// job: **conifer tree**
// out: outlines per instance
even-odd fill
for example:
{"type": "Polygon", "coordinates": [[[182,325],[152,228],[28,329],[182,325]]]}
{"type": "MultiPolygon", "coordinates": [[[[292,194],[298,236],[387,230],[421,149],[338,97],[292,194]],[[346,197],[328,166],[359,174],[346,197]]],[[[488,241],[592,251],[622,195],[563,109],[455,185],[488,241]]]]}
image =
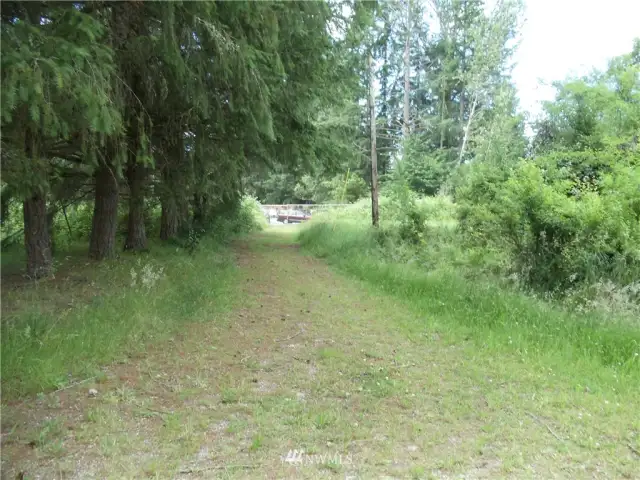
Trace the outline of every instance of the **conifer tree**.
{"type": "Polygon", "coordinates": [[[110,136],[117,135],[121,128],[121,116],[112,101],[111,75],[113,70],[113,53],[103,42],[104,26],[101,21],[83,12],[75,5],[26,4],[17,3],[3,4],[2,29],[2,126],[3,178],[24,201],[25,242],[27,253],[27,274],[34,278],[50,274],[52,261],[50,231],[47,222],[47,205],[52,187],[56,180],[55,170],[81,164],[93,168],[99,161],[100,145],[110,136]]]}

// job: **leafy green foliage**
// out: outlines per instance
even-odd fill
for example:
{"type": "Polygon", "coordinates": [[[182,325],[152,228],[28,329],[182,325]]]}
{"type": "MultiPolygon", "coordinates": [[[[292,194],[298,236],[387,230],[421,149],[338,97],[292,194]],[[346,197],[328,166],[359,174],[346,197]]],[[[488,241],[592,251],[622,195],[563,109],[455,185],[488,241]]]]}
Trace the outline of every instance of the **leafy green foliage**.
{"type": "MultiPolygon", "coordinates": [[[[4,2],[2,20],[2,245],[27,237],[27,263],[33,271],[51,272],[51,236],[56,253],[67,252],[90,235],[95,258],[116,257],[115,236],[126,234],[125,246],[147,255],[147,231],[157,233],[173,247],[197,257],[212,235],[218,244],[265,223],[257,201],[268,203],[355,203],[353,209],[333,214],[356,224],[359,233],[329,240],[341,256],[360,248],[387,262],[412,263],[427,271],[454,268],[467,279],[489,274],[494,278],[515,277],[525,287],[582,300],[594,290],[637,299],[640,270],[640,147],[640,41],[630,54],[613,59],[605,71],[559,83],[556,100],[547,104],[528,147],[509,68],[522,3],[517,0],[498,2],[490,12],[482,0],[424,2],[342,2],[98,2],[52,3],[4,2]],[[370,84],[364,60],[371,56],[378,93],[375,102],[382,219],[379,231],[363,230],[369,210],[370,155],[369,118],[363,101],[370,84]],[[22,221],[19,203],[29,218],[22,221]]],[[[606,363],[626,359],[628,345],[606,331],[604,344],[585,348],[606,363]]],[[[509,308],[485,309],[485,298],[471,296],[481,321],[492,325],[491,312],[515,319],[509,308]]],[[[43,324],[25,322],[21,338],[42,343],[43,324]]],[[[584,348],[581,327],[560,327],[561,336],[584,348]]],[[[394,266],[376,276],[391,289],[397,270],[394,266]]],[[[426,288],[422,278],[407,287],[412,296],[426,288]]],[[[82,339],[92,345],[98,326],[82,339]]],[[[36,362],[27,362],[29,374],[37,375],[36,362]]]]}
{"type": "Polygon", "coordinates": [[[446,150],[438,150],[430,154],[421,154],[416,151],[410,150],[407,155],[407,159],[404,162],[405,174],[409,185],[413,191],[426,195],[436,195],[439,191],[446,183],[455,167],[455,160],[452,161],[449,154],[446,150]]]}
{"type": "Polygon", "coordinates": [[[114,104],[111,77],[113,73],[113,51],[104,45],[105,27],[101,21],[69,5],[48,9],[33,18],[17,17],[2,26],[2,115],[3,179],[25,198],[38,190],[45,190],[52,179],[48,161],[54,157],[73,156],[83,153],[84,160],[89,164],[96,163],[95,148],[104,136],[117,134],[121,128],[121,116],[114,104]]]}
{"type": "Polygon", "coordinates": [[[638,196],[640,153],[637,146],[638,120],[637,96],[640,92],[640,71],[631,54],[613,59],[607,72],[595,72],[592,76],[559,84],[556,102],[546,104],[546,116],[538,123],[529,158],[516,163],[497,160],[493,154],[460,172],[456,180],[456,197],[460,205],[460,225],[468,242],[508,254],[511,271],[516,273],[524,284],[546,291],[565,293],[591,285],[611,282],[626,290],[640,279],[640,221],[638,196]]]}
{"type": "MultiPolygon", "coordinates": [[[[148,2],[44,4],[29,5],[9,1],[2,15],[2,147],[4,200],[38,200],[39,210],[55,219],[57,212],[94,194],[96,207],[91,229],[91,257],[114,256],[119,194],[128,201],[126,248],[146,251],[146,231],[153,223],[147,212],[159,213],[162,238],[173,239],[181,232],[207,230],[221,217],[236,218],[248,173],[277,166],[294,171],[298,179],[312,167],[335,166],[335,156],[356,157],[346,146],[357,126],[349,120],[359,116],[351,101],[359,82],[353,54],[355,36],[360,20],[343,15],[342,7],[323,2],[298,2],[287,5],[265,2],[148,2]],[[329,28],[340,28],[346,35],[341,38],[332,35],[329,28]],[[96,189],[95,185],[105,185],[107,177],[112,187],[96,189]]],[[[37,245],[49,245],[49,235],[60,229],[59,221],[51,231],[28,229],[34,238],[30,259],[40,258],[37,245]]],[[[363,183],[351,182],[346,196],[358,198],[363,183]]]]}
{"type": "Polygon", "coordinates": [[[373,285],[377,288],[415,306],[416,310],[429,318],[443,317],[442,328],[464,328],[465,339],[476,338],[480,345],[495,344],[518,354],[527,362],[546,357],[559,357],[561,363],[586,362],[595,369],[604,367],[615,369],[618,374],[628,375],[632,383],[640,371],[638,361],[637,346],[640,339],[637,329],[626,323],[613,321],[611,315],[585,314],[572,314],[558,307],[486,281],[486,277],[474,279],[460,277],[460,271],[445,263],[436,268],[426,269],[415,261],[408,265],[405,259],[393,257],[390,253],[390,245],[387,241],[381,249],[381,232],[365,224],[343,220],[338,221],[313,222],[301,232],[299,239],[302,245],[313,253],[327,259],[344,271],[373,285]]]}
{"type": "Polygon", "coordinates": [[[614,157],[601,153],[599,159],[601,163],[608,159],[608,171],[594,178],[586,175],[577,176],[566,160],[567,156],[561,154],[538,158],[534,163],[524,162],[518,166],[512,176],[500,187],[489,205],[468,206],[474,221],[464,224],[472,236],[474,228],[489,233],[489,240],[507,249],[513,259],[516,270],[529,284],[551,290],[568,288],[572,283],[591,282],[607,279],[625,285],[640,277],[640,213],[638,209],[640,199],[637,187],[640,180],[637,169],[619,164],[614,157]]]}

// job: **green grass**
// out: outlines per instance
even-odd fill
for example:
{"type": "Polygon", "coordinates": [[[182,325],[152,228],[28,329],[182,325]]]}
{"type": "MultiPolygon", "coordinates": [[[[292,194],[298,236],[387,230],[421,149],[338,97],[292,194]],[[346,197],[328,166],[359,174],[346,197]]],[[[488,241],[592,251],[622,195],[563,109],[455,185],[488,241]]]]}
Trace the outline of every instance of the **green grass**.
{"type": "Polygon", "coordinates": [[[595,313],[576,315],[547,302],[505,288],[487,278],[469,279],[459,274],[454,267],[426,270],[420,266],[397,263],[389,260],[381,254],[375,231],[367,226],[341,221],[309,224],[299,235],[301,245],[316,255],[325,258],[342,270],[373,285],[380,290],[398,297],[416,312],[416,325],[424,324],[454,333],[459,337],[475,339],[480,346],[516,352],[524,361],[543,360],[589,377],[601,374],[610,377],[618,373],[628,378],[627,386],[640,382],[640,329],[613,318],[605,318],[595,313]]]}
{"type": "Polygon", "coordinates": [[[236,242],[233,253],[238,262],[234,307],[218,315],[214,304],[195,316],[207,321],[187,325],[126,363],[113,363],[104,368],[105,380],[3,404],[2,472],[10,479],[26,471],[26,478],[266,478],[309,479],[332,478],[633,478],[637,477],[640,425],[638,388],[621,388],[628,377],[618,374],[618,384],[603,374],[588,380],[581,372],[595,365],[577,362],[569,369],[551,368],[545,357],[522,356],[500,337],[477,334],[477,330],[446,317],[419,310],[412,300],[379,291],[380,287],[347,274],[342,275],[297,247],[288,228],[277,228],[236,242]],[[316,461],[295,465],[281,461],[293,449],[302,450],[316,461]],[[97,388],[97,396],[87,396],[88,388],[97,388]]]}
{"type": "MultiPolygon", "coordinates": [[[[16,284],[3,282],[2,340],[2,391],[5,399],[61,388],[78,381],[100,375],[100,367],[114,361],[126,363],[150,344],[168,338],[186,322],[205,321],[231,304],[235,282],[235,270],[229,251],[219,242],[205,238],[199,248],[192,256],[174,246],[152,245],[150,254],[131,255],[125,254],[114,260],[98,264],[86,260],[81,249],[58,254],[59,263],[55,278],[34,283],[21,280],[16,284]]],[[[3,255],[3,264],[11,269],[11,255],[3,255]]]]}

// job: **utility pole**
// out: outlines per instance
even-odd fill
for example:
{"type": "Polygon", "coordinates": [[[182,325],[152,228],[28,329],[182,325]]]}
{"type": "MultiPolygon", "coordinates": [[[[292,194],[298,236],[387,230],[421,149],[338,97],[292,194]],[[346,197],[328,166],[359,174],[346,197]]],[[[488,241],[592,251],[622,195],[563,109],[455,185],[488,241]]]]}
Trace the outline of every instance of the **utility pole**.
{"type": "Polygon", "coordinates": [[[410,108],[410,52],[411,30],[411,0],[406,0],[407,7],[406,16],[406,24],[404,56],[404,100],[403,104],[404,108],[403,123],[403,138],[406,148],[406,142],[409,136],[410,108]]]}
{"type": "Polygon", "coordinates": [[[372,53],[370,52],[368,57],[369,75],[369,97],[371,148],[371,188],[372,210],[372,223],[374,227],[378,227],[379,223],[378,192],[377,152],[376,139],[376,125],[375,102],[374,79],[374,71],[372,53]]]}

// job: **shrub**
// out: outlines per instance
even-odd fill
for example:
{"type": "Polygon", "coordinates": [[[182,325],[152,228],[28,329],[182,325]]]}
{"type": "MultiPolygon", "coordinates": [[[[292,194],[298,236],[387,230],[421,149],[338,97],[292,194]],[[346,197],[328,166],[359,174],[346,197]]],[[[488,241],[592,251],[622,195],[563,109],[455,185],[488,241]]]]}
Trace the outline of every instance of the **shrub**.
{"type": "Polygon", "coordinates": [[[483,173],[496,173],[482,167],[472,174],[471,178],[459,192],[462,205],[459,220],[468,241],[506,250],[511,258],[513,270],[530,285],[552,291],[563,291],[575,284],[609,280],[625,286],[640,277],[640,172],[632,166],[618,163],[616,156],[603,153],[596,159],[592,153],[556,154],[519,163],[510,178],[492,178],[481,191],[483,173]]]}
{"type": "Polygon", "coordinates": [[[267,224],[266,219],[259,202],[253,197],[245,196],[238,202],[225,211],[215,216],[212,220],[207,230],[213,235],[219,237],[227,237],[262,229],[267,224]]]}
{"type": "Polygon", "coordinates": [[[241,201],[237,221],[238,225],[237,229],[237,233],[248,233],[257,230],[261,230],[268,225],[261,205],[256,198],[249,196],[244,196],[241,201]]]}
{"type": "MultiPolygon", "coordinates": [[[[318,222],[307,225],[300,233],[299,240],[302,246],[318,256],[324,257],[346,272],[372,284],[375,288],[397,296],[419,312],[416,317],[427,324],[437,324],[440,329],[459,329],[465,340],[475,336],[484,347],[501,343],[524,357],[550,354],[550,358],[561,359],[562,365],[579,364],[604,365],[634,376],[630,385],[638,378],[638,347],[640,336],[636,326],[614,316],[597,312],[568,312],[562,306],[507,289],[485,278],[469,279],[459,275],[461,271],[446,264],[437,269],[425,269],[422,264],[407,265],[407,261],[396,261],[389,250],[389,246],[397,247],[389,237],[390,229],[378,229],[346,221],[339,221],[334,223],[318,222]]],[[[430,248],[431,241],[424,244],[430,248]]]]}

